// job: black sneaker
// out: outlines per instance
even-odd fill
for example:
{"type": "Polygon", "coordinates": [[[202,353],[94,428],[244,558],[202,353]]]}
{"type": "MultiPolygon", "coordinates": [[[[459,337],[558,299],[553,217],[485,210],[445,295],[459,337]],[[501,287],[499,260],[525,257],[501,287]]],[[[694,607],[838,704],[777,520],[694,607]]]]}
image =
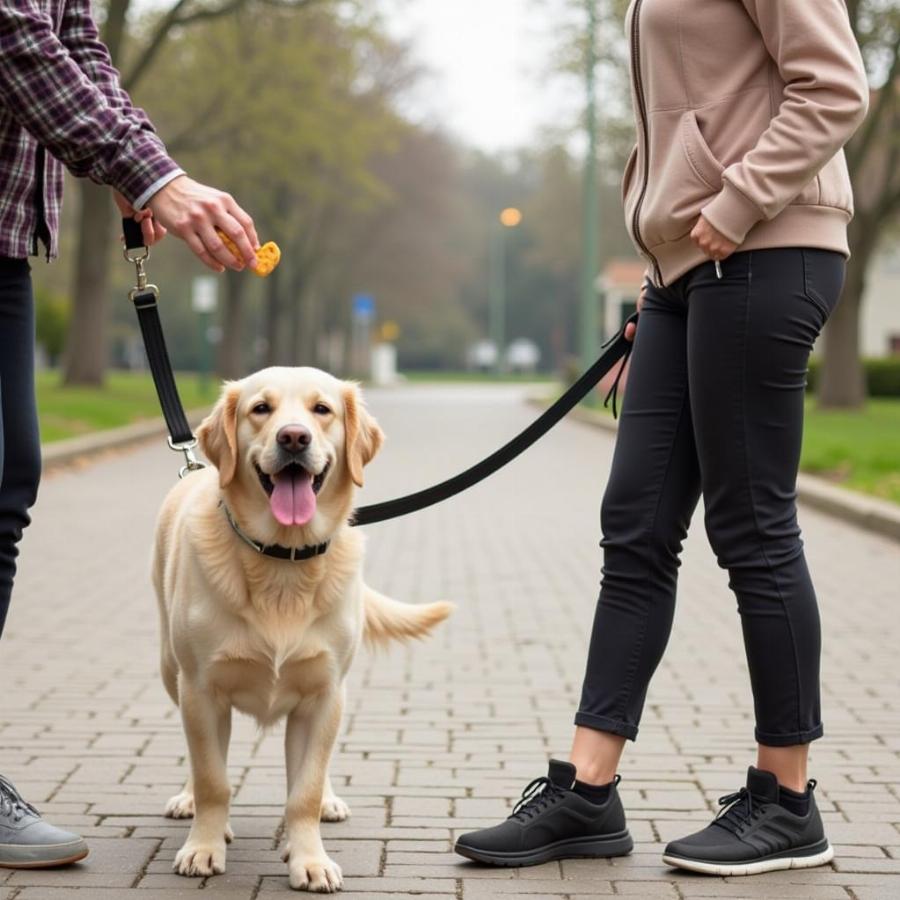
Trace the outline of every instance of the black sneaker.
{"type": "Polygon", "coordinates": [[[722,876],[749,875],[784,869],[814,867],[828,863],[833,857],[833,850],[825,836],[822,820],[814,799],[815,780],[810,780],[807,787],[808,808],[805,815],[798,815],[779,803],[779,786],[775,775],[750,766],[748,772],[747,785],[735,793],[719,798],[719,804],[726,807],[708,827],[687,837],[668,843],[662,860],[669,865],[701,873],[722,876]]]}
{"type": "Polygon", "coordinates": [[[625,815],[616,789],[619,777],[609,786],[608,797],[602,804],[591,802],[573,791],[576,775],[576,767],[568,762],[550,760],[548,777],[537,778],[527,786],[509,819],[499,825],[463,835],[456,841],[455,852],[469,859],[498,866],[530,866],[557,859],[585,857],[609,857],[627,855],[633,849],[633,841],[626,827],[625,815]]]}

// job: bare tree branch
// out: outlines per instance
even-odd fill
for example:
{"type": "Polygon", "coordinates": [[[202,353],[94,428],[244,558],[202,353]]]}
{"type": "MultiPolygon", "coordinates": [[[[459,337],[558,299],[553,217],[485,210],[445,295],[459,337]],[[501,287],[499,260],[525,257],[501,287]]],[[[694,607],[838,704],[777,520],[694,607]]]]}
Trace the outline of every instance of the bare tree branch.
{"type": "Polygon", "coordinates": [[[131,69],[122,79],[122,87],[130,94],[161,49],[168,34],[176,22],[183,8],[190,3],[190,0],[177,0],[159,22],[156,27],[147,44],[131,69]]]}

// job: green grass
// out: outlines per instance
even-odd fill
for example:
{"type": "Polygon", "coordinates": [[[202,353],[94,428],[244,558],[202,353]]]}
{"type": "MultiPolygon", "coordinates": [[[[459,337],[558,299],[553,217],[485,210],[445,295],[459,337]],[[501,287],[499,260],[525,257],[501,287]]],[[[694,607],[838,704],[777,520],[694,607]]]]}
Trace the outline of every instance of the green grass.
{"type": "MultiPolygon", "coordinates": [[[[151,377],[144,373],[116,372],[108,374],[104,388],[82,387],[62,387],[59,372],[42,370],[37,377],[37,395],[42,441],[47,443],[92,432],[126,425],[142,420],[159,417],[161,412],[151,377]]],[[[204,392],[198,375],[192,374],[179,374],[177,378],[179,390],[185,407],[189,409],[211,405],[217,393],[217,383],[211,379],[204,392]]]]}
{"type": "Polygon", "coordinates": [[[900,398],[874,398],[869,400],[864,410],[858,412],[824,411],[816,409],[814,400],[810,400],[807,405],[801,468],[805,471],[825,477],[844,486],[900,503],[900,398]]]}

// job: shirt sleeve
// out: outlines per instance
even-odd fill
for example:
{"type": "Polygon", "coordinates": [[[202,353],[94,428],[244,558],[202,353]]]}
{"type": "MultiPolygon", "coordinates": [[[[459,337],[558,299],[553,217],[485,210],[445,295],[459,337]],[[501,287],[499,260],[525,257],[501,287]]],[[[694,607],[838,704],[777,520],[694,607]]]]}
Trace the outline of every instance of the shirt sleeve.
{"type": "Polygon", "coordinates": [[[783,102],[754,147],[743,158],[725,169],[722,189],[702,211],[703,216],[720,232],[739,245],[755,222],[773,219],[793,200],[850,138],[867,113],[869,92],[865,69],[843,0],[742,0],[778,68],[785,85],[783,102]]]}
{"type": "Polygon", "coordinates": [[[100,41],[86,5],[87,0],[72,0],[66,13],[61,35],[56,35],[51,18],[32,0],[14,4],[0,3],[0,90],[7,112],[43,146],[66,165],[73,174],[116,187],[130,202],[146,201],[151,187],[181,174],[178,165],[170,159],[145,114],[135,109],[118,82],[118,75],[100,41]]]}

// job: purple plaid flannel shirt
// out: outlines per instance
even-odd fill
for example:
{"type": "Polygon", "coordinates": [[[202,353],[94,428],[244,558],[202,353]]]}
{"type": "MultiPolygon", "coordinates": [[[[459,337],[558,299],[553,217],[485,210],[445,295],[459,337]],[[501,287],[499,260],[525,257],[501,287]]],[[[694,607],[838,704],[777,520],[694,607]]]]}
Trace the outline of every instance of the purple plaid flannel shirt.
{"type": "Polygon", "coordinates": [[[0,257],[24,258],[38,253],[39,239],[45,246],[48,259],[57,255],[59,218],[62,199],[64,165],[75,175],[115,187],[137,208],[142,208],[154,193],[182,172],[169,157],[145,113],[135,107],[120,86],[118,77],[91,15],[90,0],[0,0],[0,257]]]}

